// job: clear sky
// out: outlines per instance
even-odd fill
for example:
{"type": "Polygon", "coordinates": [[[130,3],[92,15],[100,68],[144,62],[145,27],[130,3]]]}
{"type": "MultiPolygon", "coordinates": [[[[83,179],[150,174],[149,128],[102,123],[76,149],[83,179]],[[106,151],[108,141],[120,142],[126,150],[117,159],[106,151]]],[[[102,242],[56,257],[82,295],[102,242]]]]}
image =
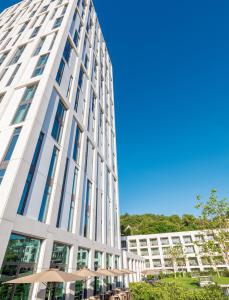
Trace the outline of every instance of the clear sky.
{"type": "MultiPolygon", "coordinates": [[[[171,214],[196,213],[194,207],[196,194],[207,196],[211,188],[217,188],[222,196],[229,196],[229,0],[194,0],[190,1],[178,0],[149,0],[145,1],[127,0],[94,0],[95,5],[114,67],[117,137],[121,211],[132,213],[156,213],[171,214]]],[[[15,2],[7,0],[0,4],[0,9],[15,2]]]]}

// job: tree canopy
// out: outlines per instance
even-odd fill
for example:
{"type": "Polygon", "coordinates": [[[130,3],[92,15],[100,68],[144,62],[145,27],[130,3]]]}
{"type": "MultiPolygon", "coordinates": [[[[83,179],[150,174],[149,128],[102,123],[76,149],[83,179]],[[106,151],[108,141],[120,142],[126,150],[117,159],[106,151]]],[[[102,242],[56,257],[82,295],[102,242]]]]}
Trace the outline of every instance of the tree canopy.
{"type": "Polygon", "coordinates": [[[134,215],[125,214],[121,216],[121,231],[122,235],[136,235],[145,234],[164,233],[171,232],[188,231],[201,229],[200,220],[194,216],[190,214],[185,214],[181,217],[177,215],[173,215],[169,216],[152,214],[134,215]]]}

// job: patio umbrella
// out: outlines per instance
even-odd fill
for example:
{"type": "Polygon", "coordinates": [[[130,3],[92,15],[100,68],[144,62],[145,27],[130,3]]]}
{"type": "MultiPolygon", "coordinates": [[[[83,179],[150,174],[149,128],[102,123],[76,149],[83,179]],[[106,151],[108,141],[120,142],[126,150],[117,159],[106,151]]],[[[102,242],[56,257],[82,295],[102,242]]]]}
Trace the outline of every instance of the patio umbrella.
{"type": "Polygon", "coordinates": [[[93,277],[99,276],[98,275],[97,273],[93,271],[88,269],[89,268],[84,268],[73,272],[72,273],[72,274],[78,276],[84,280],[84,298],[87,298],[87,288],[86,283],[88,278],[93,277]]]}
{"type": "Polygon", "coordinates": [[[122,269],[120,270],[126,274],[134,274],[137,273],[131,270],[126,269],[122,269]]]}
{"type": "Polygon", "coordinates": [[[39,273],[35,273],[31,275],[26,276],[15,279],[5,282],[5,284],[15,284],[34,283],[38,283],[59,282],[63,282],[61,283],[68,282],[72,282],[77,280],[82,280],[82,277],[69,273],[61,271],[60,271],[57,269],[50,269],[39,273]]]}
{"type": "Polygon", "coordinates": [[[99,268],[95,273],[98,275],[96,276],[116,276],[116,274],[112,272],[112,271],[107,269],[103,269],[99,268]]]}
{"type": "Polygon", "coordinates": [[[88,269],[88,268],[85,268],[72,272],[72,274],[80,277],[84,279],[87,279],[89,277],[95,277],[99,275],[94,271],[88,269]]]}
{"type": "Polygon", "coordinates": [[[125,274],[125,272],[121,270],[117,269],[112,269],[114,270],[110,270],[117,276],[121,276],[125,274]]]}

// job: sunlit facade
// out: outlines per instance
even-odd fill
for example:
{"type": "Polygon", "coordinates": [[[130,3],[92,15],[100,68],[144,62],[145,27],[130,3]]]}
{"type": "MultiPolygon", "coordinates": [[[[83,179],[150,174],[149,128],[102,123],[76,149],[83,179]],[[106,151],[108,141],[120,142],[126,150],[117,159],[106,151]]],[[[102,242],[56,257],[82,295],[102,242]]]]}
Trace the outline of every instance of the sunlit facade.
{"type": "MultiPolygon", "coordinates": [[[[69,271],[86,266],[92,269],[100,267],[122,267],[120,236],[117,165],[113,80],[112,66],[93,4],[88,0],[25,0],[1,12],[0,17],[0,200],[0,255],[1,281],[17,276],[54,267],[69,271]]],[[[22,289],[28,294],[30,299],[44,299],[46,291],[45,287],[36,285],[32,288],[25,286],[12,289],[6,286],[0,288],[0,298],[10,295],[20,295],[22,289]]],[[[58,293],[74,294],[76,288],[72,285],[58,285],[58,293]]],[[[91,290],[99,291],[102,283],[96,279],[94,283],[90,283],[91,290]]],[[[132,257],[133,260],[137,262],[137,257],[132,257]]]]}

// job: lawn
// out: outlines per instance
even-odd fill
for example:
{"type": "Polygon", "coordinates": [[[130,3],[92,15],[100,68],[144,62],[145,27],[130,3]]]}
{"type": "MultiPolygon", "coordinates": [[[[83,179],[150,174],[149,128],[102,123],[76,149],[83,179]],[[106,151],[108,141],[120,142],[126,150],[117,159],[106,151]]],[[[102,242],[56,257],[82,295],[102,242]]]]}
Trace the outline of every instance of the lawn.
{"type": "MultiPolygon", "coordinates": [[[[161,282],[174,282],[183,287],[186,288],[192,289],[199,288],[198,282],[199,282],[198,278],[182,277],[178,277],[176,278],[165,278],[161,279],[161,282]]],[[[219,284],[229,284],[229,277],[221,277],[213,276],[214,283],[215,282],[219,284]]]]}

